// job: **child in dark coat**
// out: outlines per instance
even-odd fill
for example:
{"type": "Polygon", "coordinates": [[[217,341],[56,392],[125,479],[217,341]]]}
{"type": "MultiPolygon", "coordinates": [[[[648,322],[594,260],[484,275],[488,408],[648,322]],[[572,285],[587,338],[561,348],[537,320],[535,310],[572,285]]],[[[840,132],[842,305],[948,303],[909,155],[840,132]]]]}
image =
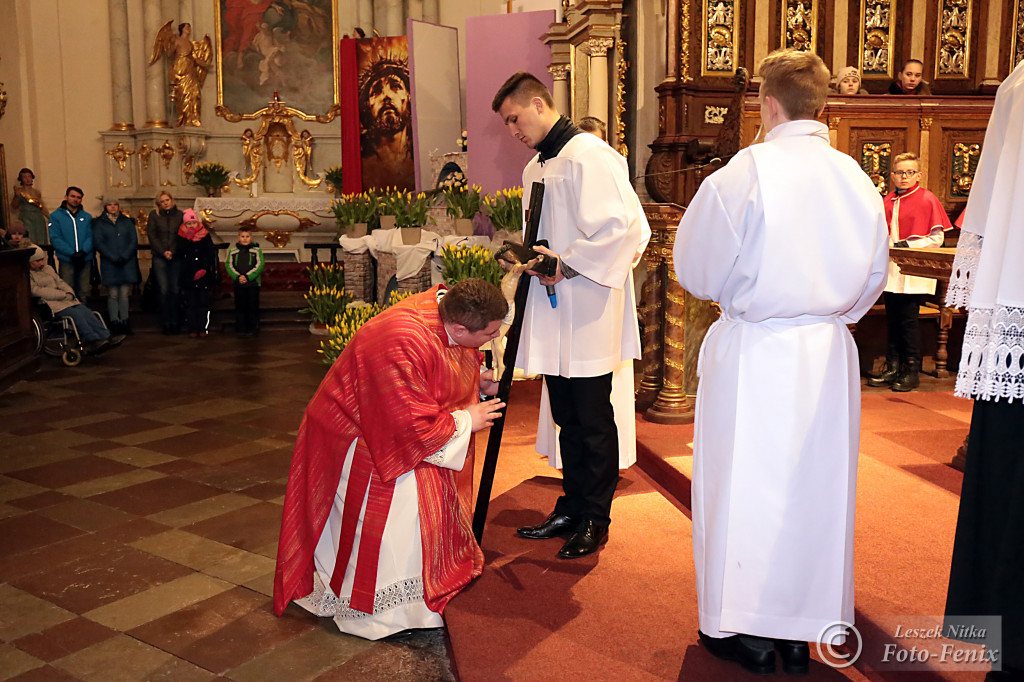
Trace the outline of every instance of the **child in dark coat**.
{"type": "Polygon", "coordinates": [[[263,253],[259,245],[252,241],[252,233],[247,227],[239,227],[237,243],[229,249],[225,263],[226,269],[234,284],[236,331],[240,336],[252,336],[259,332],[259,297],[264,261],[263,253]]]}
{"type": "Polygon", "coordinates": [[[218,278],[218,266],[217,249],[207,229],[201,222],[193,209],[185,209],[184,214],[184,221],[178,231],[176,242],[176,249],[182,260],[181,289],[185,304],[185,324],[190,337],[206,337],[208,333],[212,293],[218,278]]]}

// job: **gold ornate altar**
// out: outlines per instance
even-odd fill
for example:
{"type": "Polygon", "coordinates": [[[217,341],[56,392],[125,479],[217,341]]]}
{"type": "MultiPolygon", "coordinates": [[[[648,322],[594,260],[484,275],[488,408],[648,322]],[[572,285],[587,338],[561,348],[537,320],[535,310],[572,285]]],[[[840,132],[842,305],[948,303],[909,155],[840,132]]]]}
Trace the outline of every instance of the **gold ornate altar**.
{"type": "Polygon", "coordinates": [[[674,272],[673,251],[676,229],[684,211],[683,207],[673,204],[644,204],[644,211],[652,230],[652,237],[643,258],[646,275],[641,294],[641,309],[644,326],[642,365],[643,375],[636,392],[637,410],[643,410],[647,421],[665,424],[692,423],[698,380],[696,369],[700,347],[708,328],[718,318],[718,308],[713,303],[695,298],[680,286],[674,272]]]}

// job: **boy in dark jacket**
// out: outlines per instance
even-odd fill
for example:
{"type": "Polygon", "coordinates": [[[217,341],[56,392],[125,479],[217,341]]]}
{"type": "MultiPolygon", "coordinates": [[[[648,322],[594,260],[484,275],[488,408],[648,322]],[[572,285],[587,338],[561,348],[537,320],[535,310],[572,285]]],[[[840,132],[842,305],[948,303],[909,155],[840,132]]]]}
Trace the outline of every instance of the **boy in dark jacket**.
{"type": "Polygon", "coordinates": [[[261,275],[265,265],[263,253],[259,245],[252,241],[251,231],[245,227],[238,227],[238,242],[230,248],[225,261],[226,269],[234,284],[236,331],[240,336],[252,336],[259,332],[259,295],[261,283],[261,275]]]}
{"type": "Polygon", "coordinates": [[[217,250],[207,229],[201,222],[193,209],[185,209],[184,214],[184,221],[178,231],[176,249],[182,260],[181,288],[185,303],[185,322],[190,337],[206,337],[208,332],[212,293],[218,278],[218,265],[217,250]]]}

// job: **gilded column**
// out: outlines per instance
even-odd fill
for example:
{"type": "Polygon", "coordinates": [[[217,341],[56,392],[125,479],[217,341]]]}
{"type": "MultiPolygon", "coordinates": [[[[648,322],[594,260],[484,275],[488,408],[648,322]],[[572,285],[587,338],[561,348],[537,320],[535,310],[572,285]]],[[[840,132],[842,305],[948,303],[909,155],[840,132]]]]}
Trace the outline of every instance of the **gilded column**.
{"type": "Polygon", "coordinates": [[[932,117],[922,117],[920,120],[920,126],[921,130],[920,137],[920,144],[919,159],[921,171],[920,185],[923,187],[928,187],[928,180],[930,153],[930,128],[933,121],[932,117]]]}
{"type": "MultiPolygon", "coordinates": [[[[166,118],[166,111],[167,81],[165,77],[165,69],[164,60],[160,59],[146,67],[145,89],[146,117],[145,128],[164,128],[169,127],[166,118]]],[[[147,53],[151,51],[158,32],[163,22],[160,0],[144,0],[143,9],[145,49],[147,53]]]]}
{"type": "Polygon", "coordinates": [[[564,64],[551,64],[548,69],[554,79],[552,95],[554,99],[556,108],[558,112],[566,115],[570,115],[570,109],[568,79],[569,66],[564,64]]]}
{"type": "Polygon", "coordinates": [[[680,48],[679,32],[675,29],[679,25],[680,7],[690,0],[671,0],[668,2],[667,23],[668,27],[666,45],[666,81],[675,81],[679,74],[680,48]]]}
{"type": "Polygon", "coordinates": [[[111,72],[113,107],[113,115],[112,130],[134,130],[130,66],[130,56],[128,34],[127,0],[108,0],[108,8],[111,42],[111,72]]]}
{"type": "Polygon", "coordinates": [[[680,285],[674,271],[671,258],[672,242],[670,241],[661,249],[665,255],[668,280],[665,294],[664,363],[664,373],[662,387],[655,402],[644,414],[648,421],[664,424],[692,423],[694,415],[693,407],[686,395],[685,376],[686,370],[685,361],[686,357],[684,339],[685,317],[685,291],[680,285]]]}
{"type": "Polygon", "coordinates": [[[663,304],[665,287],[664,260],[658,243],[663,233],[656,231],[653,236],[643,258],[646,274],[641,293],[644,325],[644,332],[642,356],[642,378],[636,392],[637,409],[646,410],[654,403],[662,386],[663,376],[663,304]]]}
{"type": "Polygon", "coordinates": [[[609,84],[607,52],[614,46],[614,38],[591,38],[587,43],[590,60],[588,115],[596,117],[608,123],[609,117],[609,84]]]}

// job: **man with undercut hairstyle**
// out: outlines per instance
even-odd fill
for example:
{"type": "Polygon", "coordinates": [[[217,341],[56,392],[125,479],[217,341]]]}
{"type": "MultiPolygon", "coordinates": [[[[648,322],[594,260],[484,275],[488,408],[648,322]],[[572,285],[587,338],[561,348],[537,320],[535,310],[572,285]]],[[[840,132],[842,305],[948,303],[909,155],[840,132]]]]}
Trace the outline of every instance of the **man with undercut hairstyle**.
{"type": "Polygon", "coordinates": [[[568,538],[557,555],[568,560],[593,553],[607,538],[612,500],[618,478],[620,440],[611,396],[616,375],[632,382],[632,360],[641,356],[631,269],[640,259],[651,233],[638,198],[630,183],[625,159],[597,136],[583,133],[567,117],[560,115],[546,86],[530,73],[520,72],[510,77],[495,95],[491,106],[514,137],[538,152],[523,171],[524,206],[529,206],[534,182],[545,186],[538,236],[550,246],[536,248],[557,259],[555,274],[549,277],[532,272],[516,365],[528,374],[544,375],[545,395],[555,424],[560,427],[559,442],[563,473],[563,494],[543,524],[518,528],[518,535],[529,539],[568,538]]]}

